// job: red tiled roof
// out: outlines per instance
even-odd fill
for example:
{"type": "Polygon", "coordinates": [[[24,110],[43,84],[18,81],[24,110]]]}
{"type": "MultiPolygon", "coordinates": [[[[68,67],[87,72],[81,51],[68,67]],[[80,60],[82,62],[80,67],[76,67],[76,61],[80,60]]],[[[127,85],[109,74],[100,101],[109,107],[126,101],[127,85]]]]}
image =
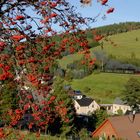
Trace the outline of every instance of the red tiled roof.
{"type": "Polygon", "coordinates": [[[106,126],[106,122],[109,122],[114,130],[118,136],[120,138],[124,138],[128,140],[140,140],[140,136],[138,136],[138,132],[140,132],[140,114],[136,114],[133,122],[133,116],[131,115],[119,116],[111,117],[104,121],[93,133],[93,135],[99,131],[97,130],[100,130],[105,124],[106,126]]]}

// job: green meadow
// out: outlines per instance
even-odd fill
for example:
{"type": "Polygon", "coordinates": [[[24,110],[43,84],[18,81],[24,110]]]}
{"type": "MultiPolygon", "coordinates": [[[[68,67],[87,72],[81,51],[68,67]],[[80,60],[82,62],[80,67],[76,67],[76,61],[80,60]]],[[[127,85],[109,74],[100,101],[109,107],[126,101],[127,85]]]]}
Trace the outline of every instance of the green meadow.
{"type": "MultiPolygon", "coordinates": [[[[110,55],[111,54],[117,57],[118,58],[123,58],[125,57],[130,58],[132,53],[135,53],[136,58],[140,58],[140,30],[133,30],[128,32],[115,35],[109,37],[111,40],[112,41],[116,44],[118,45],[116,47],[111,44],[107,42],[104,43],[104,49],[103,49],[106,53],[110,55]],[[137,37],[137,42],[136,40],[137,37]]],[[[97,51],[101,50],[101,47],[97,47],[93,50],[97,51]]]]}
{"type": "MultiPolygon", "coordinates": [[[[130,58],[133,52],[134,53],[135,53],[136,58],[140,58],[140,30],[132,30],[134,31],[125,32],[127,33],[122,33],[115,35],[114,35],[107,37],[111,39],[111,41],[112,41],[116,44],[118,45],[115,48],[111,43],[105,42],[104,43],[104,49],[103,47],[104,53],[105,51],[108,55],[112,55],[117,57],[118,58],[127,58],[125,57],[130,58]],[[136,37],[139,40],[137,41],[136,42],[136,37]]],[[[78,60],[83,56],[81,55],[76,53],[76,54],[69,55],[64,57],[60,60],[59,61],[59,62],[61,66],[61,67],[66,68],[67,64],[71,63],[76,60],[78,60]]],[[[91,50],[91,53],[95,51],[100,51],[102,47],[98,46],[89,50],[91,50]]],[[[90,37],[89,40],[91,41],[90,37]]]]}
{"type": "Polygon", "coordinates": [[[86,95],[95,99],[101,103],[112,103],[116,97],[120,97],[122,96],[121,92],[122,93],[124,89],[124,87],[126,83],[130,77],[134,77],[140,79],[140,76],[133,75],[129,74],[125,74],[107,73],[100,73],[96,74],[94,73],[82,79],[74,80],[71,83],[73,89],[80,90],[86,95]],[[87,91],[85,94],[85,89],[88,88],[90,89],[88,93],[87,91]]]}

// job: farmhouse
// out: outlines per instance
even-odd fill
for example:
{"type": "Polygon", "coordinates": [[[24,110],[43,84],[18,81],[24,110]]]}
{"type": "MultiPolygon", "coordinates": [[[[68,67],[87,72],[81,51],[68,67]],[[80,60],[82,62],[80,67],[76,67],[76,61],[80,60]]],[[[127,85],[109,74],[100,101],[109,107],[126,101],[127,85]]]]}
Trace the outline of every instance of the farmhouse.
{"type": "Polygon", "coordinates": [[[93,113],[98,109],[100,109],[100,107],[94,99],[86,97],[84,97],[80,95],[75,99],[74,100],[74,105],[76,110],[76,114],[79,115],[89,115],[93,113]]]}
{"type": "Polygon", "coordinates": [[[122,101],[120,98],[116,98],[112,106],[112,114],[118,114],[118,110],[121,110],[124,115],[126,112],[131,110],[131,107],[124,102],[126,101],[122,101]]]}
{"type": "Polygon", "coordinates": [[[123,101],[119,98],[117,98],[115,99],[113,104],[100,104],[100,107],[104,108],[107,112],[109,114],[118,114],[120,110],[122,113],[123,114],[124,114],[128,111],[131,111],[131,107],[128,105],[123,101]]]}

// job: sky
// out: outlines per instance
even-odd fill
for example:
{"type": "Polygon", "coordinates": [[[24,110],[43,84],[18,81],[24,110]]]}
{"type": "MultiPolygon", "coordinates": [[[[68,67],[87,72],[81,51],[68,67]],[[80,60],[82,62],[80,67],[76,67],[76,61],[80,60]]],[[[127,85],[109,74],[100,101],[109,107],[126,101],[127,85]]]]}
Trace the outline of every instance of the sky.
{"type": "Polygon", "coordinates": [[[84,17],[88,16],[94,18],[101,10],[102,16],[100,17],[98,17],[97,22],[96,22],[91,25],[92,27],[96,27],[100,26],[107,25],[115,23],[130,21],[140,21],[140,0],[108,0],[108,5],[109,3],[110,7],[114,7],[115,9],[114,13],[108,14],[105,20],[102,19],[103,14],[106,12],[107,8],[108,7],[102,7],[98,2],[97,4],[97,0],[92,0],[92,5],[90,6],[82,7],[79,1],[81,0],[68,0],[71,4],[77,7],[77,11],[81,13],[84,17]]]}
{"type": "MultiPolygon", "coordinates": [[[[89,17],[93,18],[97,16],[99,13],[103,13],[97,19],[97,21],[91,24],[90,25],[91,28],[107,25],[113,24],[116,23],[131,21],[135,21],[140,22],[140,0],[108,0],[108,2],[107,4],[111,7],[115,8],[115,11],[112,13],[107,15],[105,20],[102,19],[103,16],[106,12],[108,8],[109,7],[103,6],[102,7],[100,3],[97,3],[97,0],[92,0],[92,5],[90,6],[82,6],[80,2],[80,0],[65,0],[71,3],[70,4],[75,6],[76,8],[77,6],[76,11],[79,12],[84,17],[89,17]]],[[[28,15],[30,13],[31,15],[35,17],[36,16],[32,10],[28,8],[27,11],[28,15]]],[[[54,25],[54,29],[58,31],[60,30],[58,26],[56,25],[54,25]]],[[[37,26],[33,25],[33,28],[36,29],[36,27],[37,26]]],[[[36,32],[38,32],[37,29],[36,32]]]]}

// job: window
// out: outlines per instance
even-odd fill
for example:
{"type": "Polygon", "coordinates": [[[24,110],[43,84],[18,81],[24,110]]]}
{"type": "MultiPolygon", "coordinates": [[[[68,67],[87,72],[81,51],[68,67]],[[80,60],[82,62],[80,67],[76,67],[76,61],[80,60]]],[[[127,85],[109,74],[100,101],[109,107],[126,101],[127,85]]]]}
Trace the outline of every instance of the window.
{"type": "Polygon", "coordinates": [[[79,108],[80,107],[77,107],[77,111],[79,108]]]}
{"type": "Polygon", "coordinates": [[[108,106],[108,110],[112,109],[111,108],[111,106],[108,106]]]}
{"type": "Polygon", "coordinates": [[[111,138],[111,140],[115,140],[116,139],[114,135],[112,135],[111,138]]]}
{"type": "Polygon", "coordinates": [[[94,105],[91,106],[94,108],[94,105]]]}

